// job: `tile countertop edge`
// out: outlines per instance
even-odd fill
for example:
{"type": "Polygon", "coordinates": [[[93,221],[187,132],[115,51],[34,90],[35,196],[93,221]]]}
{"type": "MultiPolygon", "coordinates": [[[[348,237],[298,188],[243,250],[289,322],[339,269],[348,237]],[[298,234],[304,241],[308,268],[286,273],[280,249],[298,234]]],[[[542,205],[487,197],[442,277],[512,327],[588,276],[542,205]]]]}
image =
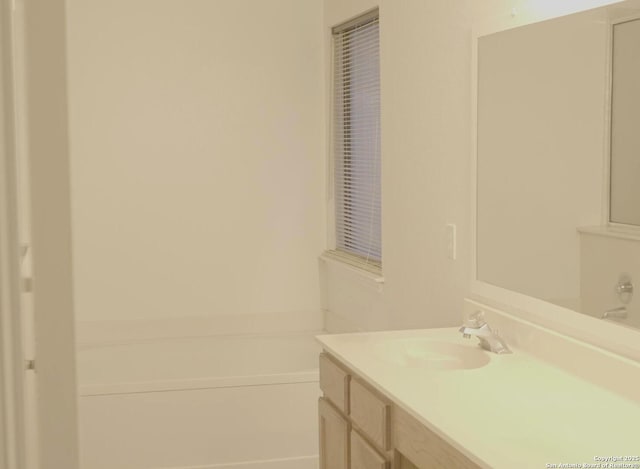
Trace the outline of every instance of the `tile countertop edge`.
{"type": "MultiPolygon", "coordinates": [[[[419,422],[473,462],[483,468],[492,469],[493,467],[473,453],[459,442],[431,422],[414,409],[405,403],[403,399],[388,390],[381,384],[351,362],[352,361],[326,342],[325,338],[338,336],[342,334],[324,334],[316,336],[316,339],[326,351],[337,358],[351,370],[386,397],[408,414],[419,422]]],[[[372,334],[375,332],[359,332],[354,334],[365,335],[372,334]]],[[[457,330],[457,328],[443,328],[439,329],[429,329],[432,331],[446,329],[457,330]]]]}

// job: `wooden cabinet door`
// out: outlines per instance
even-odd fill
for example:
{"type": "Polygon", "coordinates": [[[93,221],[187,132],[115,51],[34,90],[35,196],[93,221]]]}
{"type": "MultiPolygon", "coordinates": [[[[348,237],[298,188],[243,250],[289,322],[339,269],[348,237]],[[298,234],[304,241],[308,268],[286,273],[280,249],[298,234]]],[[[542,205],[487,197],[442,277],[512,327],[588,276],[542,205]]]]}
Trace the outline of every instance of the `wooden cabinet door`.
{"type": "Polygon", "coordinates": [[[350,425],[340,413],[327,401],[320,397],[318,406],[319,412],[319,451],[320,469],[349,469],[349,435],[350,425]]]}
{"type": "Polygon", "coordinates": [[[352,429],[350,441],[351,447],[351,469],[389,469],[389,464],[383,456],[382,456],[359,435],[356,431],[352,429]]]}
{"type": "Polygon", "coordinates": [[[400,453],[396,451],[395,455],[394,464],[394,469],[420,469],[410,461],[407,459],[400,453]]]}

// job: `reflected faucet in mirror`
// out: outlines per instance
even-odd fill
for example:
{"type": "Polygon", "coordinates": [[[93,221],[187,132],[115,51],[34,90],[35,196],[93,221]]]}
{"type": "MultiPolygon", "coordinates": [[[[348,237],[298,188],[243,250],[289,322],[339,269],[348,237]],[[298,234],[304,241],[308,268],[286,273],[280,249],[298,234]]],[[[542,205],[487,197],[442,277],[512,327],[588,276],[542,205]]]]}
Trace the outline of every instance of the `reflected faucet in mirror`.
{"type": "Polygon", "coordinates": [[[621,306],[604,311],[601,319],[627,319],[628,315],[627,304],[629,304],[633,296],[634,289],[632,281],[628,274],[622,274],[615,288],[616,293],[623,305],[621,306]]]}
{"type": "Polygon", "coordinates": [[[602,316],[602,319],[626,319],[628,316],[628,312],[626,306],[621,306],[605,311],[602,316]]]}

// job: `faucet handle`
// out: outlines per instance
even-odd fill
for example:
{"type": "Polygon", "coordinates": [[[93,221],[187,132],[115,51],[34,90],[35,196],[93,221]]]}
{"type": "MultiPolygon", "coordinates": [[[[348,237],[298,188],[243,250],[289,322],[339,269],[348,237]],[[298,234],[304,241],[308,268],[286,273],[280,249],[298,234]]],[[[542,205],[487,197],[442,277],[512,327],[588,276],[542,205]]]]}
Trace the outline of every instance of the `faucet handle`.
{"type": "Polygon", "coordinates": [[[478,310],[468,316],[465,322],[465,326],[476,328],[482,327],[486,323],[484,313],[482,310],[478,310]]]}

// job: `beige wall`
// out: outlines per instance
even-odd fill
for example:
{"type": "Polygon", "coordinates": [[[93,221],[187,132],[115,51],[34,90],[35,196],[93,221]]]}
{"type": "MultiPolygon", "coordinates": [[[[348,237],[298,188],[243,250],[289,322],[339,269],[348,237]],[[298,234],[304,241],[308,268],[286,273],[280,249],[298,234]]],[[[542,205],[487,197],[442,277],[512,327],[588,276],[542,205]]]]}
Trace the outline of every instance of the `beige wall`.
{"type": "Polygon", "coordinates": [[[317,257],[324,248],[324,103],[322,31],[322,4],[320,0],[192,0],[181,2],[166,0],[68,0],[68,20],[74,250],[77,317],[81,320],[158,318],[252,313],[303,312],[320,313],[317,257]]]}
{"type": "Polygon", "coordinates": [[[480,2],[472,2],[472,8],[474,19],[474,28],[483,27],[490,25],[505,28],[518,26],[561,16],[622,1],[623,0],[566,0],[562,1],[552,0],[484,0],[480,2]]]}
{"type": "MultiPolygon", "coordinates": [[[[324,0],[324,12],[320,1],[190,1],[177,8],[174,1],[69,0],[70,84],[75,281],[78,319],[136,319],[236,313],[311,311],[319,309],[317,254],[325,247],[325,170],[330,27],[378,5],[372,0],[324,0]]],[[[457,323],[468,286],[470,259],[470,174],[471,28],[515,26],[611,2],[600,0],[562,2],[523,0],[381,1],[384,286],[335,265],[322,264],[324,308],[360,328],[439,326],[457,323]],[[457,224],[457,261],[447,258],[445,234],[445,223],[457,224]]]]}
{"type": "MultiPolygon", "coordinates": [[[[380,0],[381,30],[383,230],[383,270],[386,284],[379,289],[369,280],[333,264],[325,264],[323,281],[329,327],[335,329],[352,327],[366,329],[445,326],[459,323],[462,313],[462,299],[467,294],[470,263],[470,188],[471,38],[473,29],[506,28],[605,4],[612,1],[588,0],[566,2],[531,0],[494,0],[479,2],[466,0],[406,1],[380,0]],[[458,255],[455,261],[446,258],[445,223],[456,223],[458,235],[458,255]]],[[[376,5],[375,1],[353,0],[325,0],[325,29],[376,5]]]]}
{"type": "MultiPolygon", "coordinates": [[[[468,240],[470,77],[471,58],[470,47],[471,1],[433,1],[410,0],[401,2],[385,1],[380,2],[381,40],[382,181],[383,270],[385,281],[383,288],[367,285],[368,280],[332,264],[325,269],[329,328],[334,315],[345,317],[360,328],[369,329],[449,325],[459,314],[465,292],[468,261],[468,240]],[[455,223],[458,228],[458,261],[447,259],[445,247],[445,223],[455,223]]],[[[369,8],[376,6],[374,2],[329,1],[325,2],[325,29],[369,8]]]]}

